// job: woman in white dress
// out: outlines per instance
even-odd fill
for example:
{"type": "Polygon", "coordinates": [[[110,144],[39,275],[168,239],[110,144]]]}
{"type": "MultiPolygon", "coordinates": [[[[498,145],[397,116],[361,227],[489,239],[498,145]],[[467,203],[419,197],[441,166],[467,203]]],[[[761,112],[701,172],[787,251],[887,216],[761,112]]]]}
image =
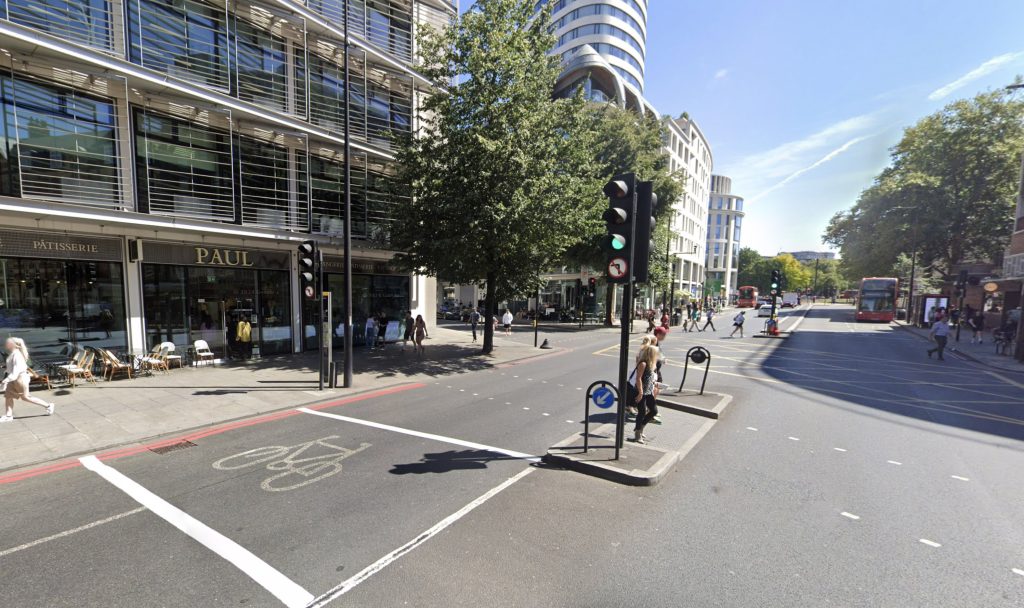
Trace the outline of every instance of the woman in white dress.
{"type": "Polygon", "coordinates": [[[29,389],[30,378],[27,347],[22,339],[11,337],[6,340],[5,349],[9,353],[6,359],[6,375],[0,383],[4,393],[6,410],[4,415],[0,417],[0,423],[13,421],[13,407],[15,400],[19,399],[37,405],[46,409],[46,416],[54,413],[55,404],[46,402],[30,394],[29,389]]]}

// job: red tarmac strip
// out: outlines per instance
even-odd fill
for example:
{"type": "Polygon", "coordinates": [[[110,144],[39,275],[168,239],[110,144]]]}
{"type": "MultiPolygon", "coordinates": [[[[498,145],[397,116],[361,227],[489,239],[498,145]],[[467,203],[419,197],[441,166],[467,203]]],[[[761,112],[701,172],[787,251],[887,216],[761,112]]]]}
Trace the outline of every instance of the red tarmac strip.
{"type": "MultiPolygon", "coordinates": [[[[138,454],[156,448],[164,447],[186,441],[192,441],[224,433],[233,430],[271,422],[299,414],[297,410],[291,409],[270,414],[210,427],[196,432],[143,445],[137,445],[99,453],[96,457],[103,461],[112,460],[138,454]]],[[[304,407],[314,410],[321,410],[390,395],[424,387],[423,383],[413,383],[369,392],[341,399],[304,407]]],[[[0,476],[0,485],[82,466],[76,457],[52,464],[0,476]]]]}

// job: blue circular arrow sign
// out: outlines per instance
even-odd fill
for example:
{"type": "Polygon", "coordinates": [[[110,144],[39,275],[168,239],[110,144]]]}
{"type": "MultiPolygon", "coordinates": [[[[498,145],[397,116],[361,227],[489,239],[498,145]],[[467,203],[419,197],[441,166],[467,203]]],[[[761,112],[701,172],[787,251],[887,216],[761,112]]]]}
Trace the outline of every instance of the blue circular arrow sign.
{"type": "Polygon", "coordinates": [[[598,408],[607,409],[613,406],[615,402],[615,397],[613,392],[609,388],[603,387],[598,387],[591,395],[591,400],[598,408]]]}

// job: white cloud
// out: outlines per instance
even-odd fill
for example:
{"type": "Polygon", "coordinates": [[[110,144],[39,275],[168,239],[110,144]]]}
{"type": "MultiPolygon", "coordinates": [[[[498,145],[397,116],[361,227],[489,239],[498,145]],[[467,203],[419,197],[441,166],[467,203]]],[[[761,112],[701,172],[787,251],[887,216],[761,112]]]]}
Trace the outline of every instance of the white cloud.
{"type": "Polygon", "coordinates": [[[754,196],[749,198],[747,202],[752,202],[780,189],[805,174],[829,162],[859,143],[868,139],[872,136],[866,135],[862,135],[849,140],[809,165],[801,168],[794,171],[778,182],[754,196]]]}
{"type": "Polygon", "coordinates": [[[972,82],[990,74],[1024,56],[1024,51],[1004,54],[991,58],[959,78],[937,89],[927,96],[930,101],[936,101],[944,98],[972,82]]]}
{"type": "Polygon", "coordinates": [[[729,72],[729,68],[721,68],[715,72],[714,77],[715,80],[720,80],[724,79],[728,76],[729,72]]]}
{"type": "Polygon", "coordinates": [[[820,151],[862,135],[877,125],[879,112],[874,112],[841,120],[801,139],[784,143],[768,150],[745,157],[738,162],[735,170],[731,174],[736,182],[738,177],[742,174],[746,183],[777,179],[787,177],[807,166],[820,151]]]}

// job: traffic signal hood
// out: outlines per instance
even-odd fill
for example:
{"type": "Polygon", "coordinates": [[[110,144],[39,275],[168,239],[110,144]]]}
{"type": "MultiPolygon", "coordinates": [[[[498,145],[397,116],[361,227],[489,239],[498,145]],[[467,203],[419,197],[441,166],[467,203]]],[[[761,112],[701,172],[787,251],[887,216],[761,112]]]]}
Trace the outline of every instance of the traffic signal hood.
{"type": "Polygon", "coordinates": [[[652,238],[656,223],[654,211],[657,205],[657,197],[653,190],[653,182],[647,181],[637,183],[637,216],[634,246],[634,268],[633,272],[634,280],[639,283],[647,283],[648,277],[650,254],[654,247],[652,238]]]}
{"type": "Polygon", "coordinates": [[[616,176],[604,186],[603,192],[608,198],[608,207],[601,217],[606,221],[607,234],[604,239],[603,247],[606,251],[608,282],[613,283],[624,283],[628,282],[631,271],[633,253],[637,188],[635,175],[630,173],[616,176]]]}

